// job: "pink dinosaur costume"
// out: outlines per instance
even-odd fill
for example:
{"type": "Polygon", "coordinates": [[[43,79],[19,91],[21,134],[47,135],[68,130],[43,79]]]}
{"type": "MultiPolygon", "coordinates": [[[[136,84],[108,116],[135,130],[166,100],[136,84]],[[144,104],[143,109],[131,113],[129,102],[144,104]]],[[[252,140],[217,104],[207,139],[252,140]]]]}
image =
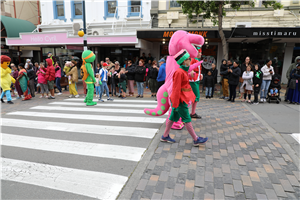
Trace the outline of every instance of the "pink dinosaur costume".
{"type": "MultiPolygon", "coordinates": [[[[165,114],[169,110],[170,104],[170,96],[172,92],[173,82],[173,76],[176,70],[180,67],[177,63],[174,57],[177,53],[184,49],[189,53],[191,58],[196,58],[198,54],[196,47],[201,47],[204,43],[204,39],[201,35],[190,34],[185,31],[180,30],[175,32],[171,38],[169,45],[169,52],[170,56],[167,57],[166,68],[166,74],[165,85],[161,86],[157,93],[157,100],[158,104],[155,109],[144,109],[145,114],[156,116],[161,116],[165,114]]],[[[179,121],[173,123],[172,128],[175,129],[181,129],[185,126],[180,118],[179,121]]],[[[188,72],[189,73],[200,65],[203,62],[201,61],[190,66],[188,72]]],[[[169,119],[172,109],[170,109],[169,114],[169,119]]],[[[168,123],[168,118],[167,121],[168,123]]]]}

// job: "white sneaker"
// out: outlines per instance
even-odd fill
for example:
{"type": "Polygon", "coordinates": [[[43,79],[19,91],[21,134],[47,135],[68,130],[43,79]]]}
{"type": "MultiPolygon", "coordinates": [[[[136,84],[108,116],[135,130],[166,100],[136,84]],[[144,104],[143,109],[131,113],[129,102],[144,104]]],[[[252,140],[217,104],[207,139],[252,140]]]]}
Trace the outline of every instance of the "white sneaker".
{"type": "Polygon", "coordinates": [[[264,102],[266,102],[266,99],[264,99],[264,102]]]}
{"type": "Polygon", "coordinates": [[[80,96],[79,95],[75,95],[75,98],[79,98],[80,96]]]}
{"type": "Polygon", "coordinates": [[[260,102],[264,102],[264,99],[260,99],[260,102]]]}
{"type": "Polygon", "coordinates": [[[74,98],[74,95],[70,95],[69,98],[74,98]]]}
{"type": "Polygon", "coordinates": [[[106,94],[103,94],[103,96],[106,96],[106,94]]]}
{"type": "Polygon", "coordinates": [[[60,93],[57,93],[57,95],[61,95],[63,93],[58,92],[60,93]]]}

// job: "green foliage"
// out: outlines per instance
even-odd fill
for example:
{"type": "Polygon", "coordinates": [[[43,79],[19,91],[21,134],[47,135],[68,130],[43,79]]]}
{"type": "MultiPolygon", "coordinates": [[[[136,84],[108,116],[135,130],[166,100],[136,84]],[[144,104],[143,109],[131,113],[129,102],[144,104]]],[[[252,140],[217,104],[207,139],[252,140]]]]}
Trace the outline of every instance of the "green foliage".
{"type": "MultiPolygon", "coordinates": [[[[190,19],[193,18],[193,14],[199,15],[199,14],[203,15],[204,20],[205,19],[211,19],[214,25],[218,24],[219,8],[219,4],[222,4],[222,16],[226,16],[226,12],[224,8],[224,6],[229,4],[232,9],[239,10],[242,4],[243,5],[249,5],[253,8],[255,6],[255,2],[253,0],[247,1],[230,1],[226,0],[220,1],[211,1],[205,0],[207,1],[177,1],[178,3],[182,5],[182,10],[184,14],[187,14],[190,19]]],[[[276,1],[263,1],[262,4],[263,5],[267,8],[269,6],[273,6],[274,10],[283,8],[282,4],[281,4],[276,1]]]]}

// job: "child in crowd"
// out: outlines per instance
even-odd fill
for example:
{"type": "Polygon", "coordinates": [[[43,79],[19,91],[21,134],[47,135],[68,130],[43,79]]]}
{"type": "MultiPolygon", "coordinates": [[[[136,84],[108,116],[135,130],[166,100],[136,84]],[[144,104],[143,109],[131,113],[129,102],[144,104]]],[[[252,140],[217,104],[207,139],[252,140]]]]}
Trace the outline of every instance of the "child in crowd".
{"type": "Polygon", "coordinates": [[[279,79],[275,78],[273,83],[272,81],[270,85],[270,90],[271,96],[276,96],[278,95],[278,91],[281,89],[281,85],[280,84],[279,79]]]}
{"type": "Polygon", "coordinates": [[[258,99],[258,95],[260,91],[260,88],[262,83],[262,79],[263,75],[261,69],[260,71],[260,66],[257,62],[257,64],[255,64],[255,67],[253,77],[253,85],[254,95],[254,99],[253,104],[257,105],[258,103],[259,105],[258,99]]]}
{"type": "Polygon", "coordinates": [[[99,73],[96,73],[96,77],[95,75],[96,79],[95,87],[96,93],[96,97],[100,97],[101,88],[100,85],[99,80],[100,82],[100,77],[99,73]]]}
{"type": "Polygon", "coordinates": [[[46,93],[45,99],[46,98],[48,98],[48,92],[49,94],[47,82],[45,78],[46,73],[44,67],[45,69],[44,63],[40,63],[40,67],[37,72],[36,74],[38,77],[38,83],[41,89],[41,94],[40,98],[43,98],[45,93],[46,93]]]}
{"type": "Polygon", "coordinates": [[[114,67],[111,67],[110,71],[109,69],[108,77],[110,77],[110,78],[109,82],[110,80],[111,90],[111,96],[116,95],[114,96],[118,96],[116,94],[116,79],[115,81],[117,73],[118,72],[116,72],[114,67]]]}
{"type": "Polygon", "coordinates": [[[107,63],[103,63],[103,67],[100,71],[100,79],[102,83],[101,87],[100,96],[98,100],[101,102],[104,102],[104,100],[102,100],[102,93],[103,95],[105,89],[106,93],[106,94],[108,98],[106,99],[109,101],[113,101],[113,99],[109,97],[109,90],[107,85],[108,77],[108,71],[107,69],[108,65],[107,63]]]}
{"type": "Polygon", "coordinates": [[[118,73],[119,83],[118,85],[122,92],[122,97],[120,98],[125,99],[126,97],[126,81],[125,68],[121,68],[121,70],[119,74],[118,73]]]}
{"type": "Polygon", "coordinates": [[[246,71],[244,71],[242,76],[243,82],[243,83],[241,87],[241,93],[243,90],[244,94],[244,98],[243,102],[247,101],[246,100],[247,95],[248,93],[248,103],[251,103],[251,93],[253,89],[252,87],[253,83],[252,79],[253,77],[253,72],[251,71],[252,69],[251,70],[251,65],[249,65],[246,67],[246,71]],[[245,90],[242,88],[245,87],[245,90]]]}
{"type": "Polygon", "coordinates": [[[205,88],[206,86],[206,99],[208,98],[210,99],[212,95],[212,90],[214,86],[214,77],[212,76],[212,72],[209,70],[207,73],[207,74],[204,79],[203,84],[205,88]]]}

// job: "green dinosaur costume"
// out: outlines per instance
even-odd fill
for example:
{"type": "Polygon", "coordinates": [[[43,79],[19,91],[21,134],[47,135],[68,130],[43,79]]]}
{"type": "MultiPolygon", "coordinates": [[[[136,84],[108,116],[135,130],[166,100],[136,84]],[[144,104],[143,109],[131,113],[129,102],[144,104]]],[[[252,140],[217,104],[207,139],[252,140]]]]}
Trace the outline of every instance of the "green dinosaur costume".
{"type": "Polygon", "coordinates": [[[97,102],[93,102],[94,90],[94,83],[96,83],[96,80],[94,76],[94,72],[91,63],[95,60],[95,56],[96,57],[92,51],[88,50],[87,50],[82,53],[83,64],[81,68],[81,69],[83,73],[83,79],[87,85],[87,93],[86,97],[84,101],[85,102],[87,106],[92,106],[97,104],[97,102]]]}

